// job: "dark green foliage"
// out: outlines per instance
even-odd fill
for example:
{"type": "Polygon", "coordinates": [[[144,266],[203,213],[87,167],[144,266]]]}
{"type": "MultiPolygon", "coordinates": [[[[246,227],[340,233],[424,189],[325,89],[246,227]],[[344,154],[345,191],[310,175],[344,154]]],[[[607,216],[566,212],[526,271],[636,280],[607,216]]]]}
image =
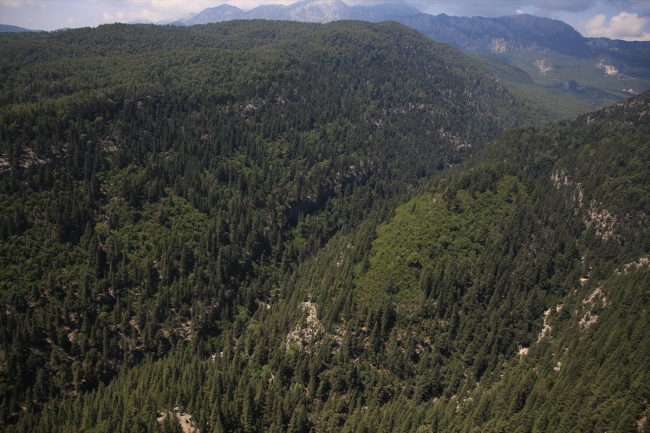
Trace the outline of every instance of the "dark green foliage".
{"type": "Polygon", "coordinates": [[[626,431],[648,410],[648,268],[644,259],[650,252],[646,216],[650,211],[648,94],[563,124],[509,130],[468,162],[440,174],[441,169],[473,155],[503,129],[537,118],[479,65],[396,24],[339,23],[326,25],[239,22],[182,29],[141,26],[105,26],[46,36],[4,37],[3,50],[11,55],[3,76],[0,140],[4,171],[0,193],[0,297],[5,314],[0,317],[0,414],[6,431],[178,431],[177,415],[191,414],[191,423],[203,432],[240,431],[512,431],[626,431]]]}
{"type": "MultiPolygon", "coordinates": [[[[20,419],[20,405],[37,410],[52,398],[83,393],[110,381],[122,368],[164,356],[175,345],[191,341],[193,350],[202,357],[220,347],[224,330],[239,336],[261,304],[276,303],[296,266],[322,248],[336,232],[350,232],[374,211],[374,222],[446,164],[457,161],[472,152],[458,140],[480,147],[504,127],[529,118],[510,114],[514,100],[484,70],[447,46],[437,45],[398,25],[335,24],[326,26],[298,24],[242,22],[188,29],[112,26],[14,40],[3,50],[9,60],[3,74],[0,140],[3,157],[1,275],[2,302],[7,312],[2,330],[6,366],[2,384],[4,422],[20,419]],[[272,45],[267,42],[268,32],[279,35],[272,45]]],[[[314,384],[313,392],[326,397],[331,383],[314,384]]],[[[287,365],[278,376],[289,381],[295,369],[287,365]]],[[[307,428],[302,414],[292,422],[296,430],[307,428]]],[[[270,355],[261,351],[261,362],[270,355]]]]}

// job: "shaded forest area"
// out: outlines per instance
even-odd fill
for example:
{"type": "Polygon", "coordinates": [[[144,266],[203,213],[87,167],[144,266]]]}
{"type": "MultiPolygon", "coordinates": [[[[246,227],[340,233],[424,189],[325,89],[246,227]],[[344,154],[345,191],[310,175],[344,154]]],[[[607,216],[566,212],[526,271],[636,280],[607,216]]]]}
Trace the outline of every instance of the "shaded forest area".
{"type": "Polygon", "coordinates": [[[47,35],[0,35],[0,52],[8,60],[0,72],[0,171],[0,301],[6,310],[0,321],[0,424],[8,431],[179,431],[168,413],[174,408],[192,415],[192,425],[202,431],[500,431],[632,431],[648,411],[649,301],[647,216],[650,212],[648,94],[595,113],[541,127],[528,126],[554,117],[506,91],[482,64],[397,24],[337,23],[322,25],[274,22],[233,22],[187,28],[111,25],[47,35]]]}

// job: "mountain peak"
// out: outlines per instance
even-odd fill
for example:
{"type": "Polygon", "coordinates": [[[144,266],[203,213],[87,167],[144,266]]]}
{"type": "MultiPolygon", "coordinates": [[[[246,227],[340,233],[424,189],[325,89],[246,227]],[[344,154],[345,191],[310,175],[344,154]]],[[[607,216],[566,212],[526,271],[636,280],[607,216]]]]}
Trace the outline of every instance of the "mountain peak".
{"type": "Polygon", "coordinates": [[[204,24],[232,20],[237,19],[243,16],[244,12],[240,9],[234,6],[227,4],[223,4],[212,8],[205,9],[198,14],[194,14],[188,18],[179,20],[185,25],[204,24]]]}
{"type": "Polygon", "coordinates": [[[351,8],[340,0],[305,0],[305,1],[293,4],[289,7],[291,10],[289,14],[291,18],[299,21],[316,22],[326,22],[344,19],[349,19],[349,11],[351,8]]]}
{"type": "Polygon", "coordinates": [[[187,19],[178,20],[186,25],[201,24],[238,19],[253,19],[286,20],[309,22],[318,22],[322,23],[341,20],[361,20],[375,22],[390,20],[397,17],[416,15],[421,12],[402,0],[388,1],[384,3],[372,6],[350,6],[341,0],[304,0],[288,5],[275,4],[259,6],[246,12],[234,6],[226,4],[206,9],[187,19]]]}

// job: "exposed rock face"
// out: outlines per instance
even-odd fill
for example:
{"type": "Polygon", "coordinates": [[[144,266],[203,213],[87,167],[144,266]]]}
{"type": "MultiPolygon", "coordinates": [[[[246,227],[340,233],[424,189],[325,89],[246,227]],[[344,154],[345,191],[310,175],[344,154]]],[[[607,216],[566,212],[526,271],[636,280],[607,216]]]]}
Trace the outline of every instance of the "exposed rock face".
{"type": "Polygon", "coordinates": [[[539,74],[542,75],[546,75],[546,73],[550,71],[554,68],[543,59],[540,60],[536,61],[535,60],[534,64],[539,70],[539,74]]]}
{"type": "Polygon", "coordinates": [[[316,304],[309,301],[301,303],[301,309],[308,313],[304,326],[296,325],[295,329],[288,334],[286,338],[286,347],[289,351],[293,343],[297,346],[299,350],[305,350],[309,351],[308,347],[313,341],[314,343],[316,337],[324,332],[324,329],[317,317],[317,308],[316,304]]]}
{"type": "Polygon", "coordinates": [[[581,329],[585,330],[597,322],[598,318],[598,314],[593,311],[595,307],[603,308],[607,306],[608,302],[602,288],[598,288],[587,298],[582,301],[583,307],[576,311],[577,314],[581,314],[584,312],[579,322],[581,329]]]}
{"type": "Polygon", "coordinates": [[[244,14],[242,10],[236,7],[229,5],[221,5],[216,7],[206,9],[184,20],[182,19],[178,21],[185,25],[204,24],[232,20],[241,18],[244,14]]]}
{"type": "Polygon", "coordinates": [[[578,87],[578,83],[574,80],[567,80],[564,84],[563,88],[565,89],[563,90],[576,91],[577,91],[579,86],[578,87]]]}
{"type": "Polygon", "coordinates": [[[568,80],[564,83],[563,88],[564,90],[578,92],[589,88],[589,86],[581,86],[575,80],[572,79],[568,80]]]}
{"type": "Polygon", "coordinates": [[[178,406],[171,411],[166,411],[158,412],[156,416],[158,423],[162,423],[167,416],[174,416],[176,417],[183,432],[184,433],[202,433],[194,424],[191,420],[192,416],[186,413],[181,413],[178,406]]]}

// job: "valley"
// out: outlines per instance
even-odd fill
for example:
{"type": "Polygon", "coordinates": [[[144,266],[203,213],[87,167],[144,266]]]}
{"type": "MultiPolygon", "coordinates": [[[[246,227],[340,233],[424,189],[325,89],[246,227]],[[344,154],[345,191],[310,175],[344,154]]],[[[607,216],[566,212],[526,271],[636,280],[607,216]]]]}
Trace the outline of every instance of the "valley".
{"type": "Polygon", "coordinates": [[[0,195],[0,429],[9,432],[287,432],[644,431],[649,428],[650,236],[650,93],[644,90],[643,67],[587,60],[567,71],[576,56],[546,52],[466,53],[397,22],[336,21],[324,24],[265,20],[231,20],[190,26],[110,25],[51,33],[0,34],[0,195]],[[639,89],[635,97],[612,89],[613,65],[619,72],[617,87],[639,89]],[[596,71],[584,76],[585,64],[596,71]]]}

